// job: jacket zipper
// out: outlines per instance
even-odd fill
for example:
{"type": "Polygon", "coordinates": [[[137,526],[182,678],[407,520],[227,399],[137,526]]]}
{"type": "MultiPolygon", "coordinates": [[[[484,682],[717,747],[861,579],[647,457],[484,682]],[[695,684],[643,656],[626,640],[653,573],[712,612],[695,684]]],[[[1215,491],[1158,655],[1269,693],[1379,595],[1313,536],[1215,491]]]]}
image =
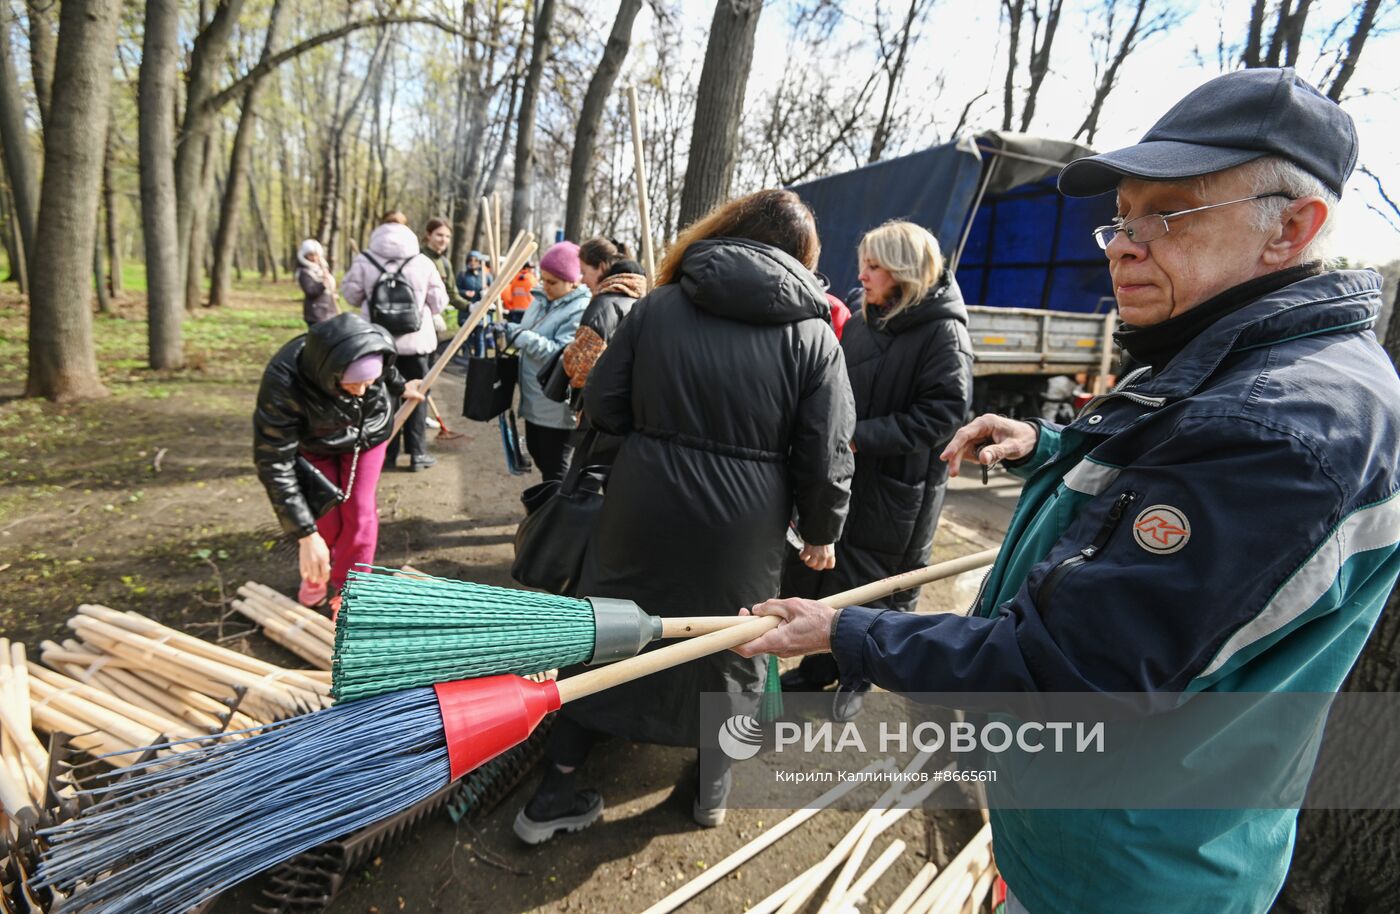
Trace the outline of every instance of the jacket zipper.
{"type": "Polygon", "coordinates": [[[1110,508],[1106,518],[1091,542],[1077,553],[1060,562],[1045,579],[1037,590],[1036,603],[1043,616],[1048,610],[1048,604],[1057,586],[1070,571],[1094,559],[1103,549],[1121,522],[1123,516],[1127,510],[1138,498],[1137,492],[1127,491],[1120,494],[1110,508]]]}
{"type": "Polygon", "coordinates": [[[1133,393],[1124,389],[1144,373],[1149,370],[1150,366],[1144,366],[1133,371],[1118,382],[1110,391],[1091,400],[1080,411],[1079,416],[1086,415],[1110,398],[1115,397],[1122,397],[1138,404],[1155,408],[1163,406],[1166,402],[1166,397],[1154,397],[1133,393]]]}
{"type": "Polygon", "coordinates": [[[986,586],[996,562],[989,566],[982,579],[975,597],[966,615],[971,616],[976,616],[980,615],[980,604],[983,597],[986,586]]]}

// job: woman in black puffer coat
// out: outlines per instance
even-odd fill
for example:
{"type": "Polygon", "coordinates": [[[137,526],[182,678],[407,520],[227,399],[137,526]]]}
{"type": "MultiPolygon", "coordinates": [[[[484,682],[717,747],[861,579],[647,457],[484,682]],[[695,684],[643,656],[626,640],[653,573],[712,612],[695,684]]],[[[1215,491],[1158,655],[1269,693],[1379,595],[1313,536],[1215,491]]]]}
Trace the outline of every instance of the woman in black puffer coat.
{"type": "MultiPolygon", "coordinates": [[[[587,596],[627,598],[660,615],[728,615],[778,592],[788,523],[796,506],[813,564],[828,565],[845,516],[853,462],[848,443],[854,428],[854,409],[839,347],[826,319],[828,306],[812,270],[819,247],[811,212],[792,192],[772,190],[731,201],[687,229],[668,252],[653,292],[634,305],[591,372],[584,394],[585,413],[602,432],[624,438],[585,560],[578,592],[587,596]]],[[[583,828],[601,815],[602,799],[595,791],[575,791],[573,777],[598,733],[679,746],[699,746],[699,696],[703,691],[748,694],[736,704],[752,707],[763,684],[763,664],[725,651],[570,704],[560,713],[549,738],[545,779],[516,820],[516,834],[529,843],[540,843],[559,831],[583,828]]],[[[701,825],[720,824],[728,779],[724,776],[700,783],[693,812],[701,825]]]]}
{"type": "MultiPolygon", "coordinates": [[[[836,563],[832,570],[813,571],[790,554],[784,570],[783,595],[818,598],[923,566],[928,562],[947,485],[947,465],[937,457],[967,417],[972,394],[972,353],[965,306],[955,280],[945,271],[937,240],[922,227],[906,222],[890,222],[867,233],[858,247],[865,304],[845,326],[841,343],[858,413],[851,446],[856,458],[849,517],[835,551],[836,563]]],[[[806,656],[799,667],[783,677],[784,689],[796,691],[824,688],[837,680],[836,664],[829,654],[806,656]]],[[[871,605],[908,611],[918,602],[917,588],[874,601],[871,605]]]]}
{"type": "Polygon", "coordinates": [[[320,604],[332,590],[331,611],[339,609],[339,592],[355,563],[373,563],[378,531],[377,484],[399,399],[422,400],[417,379],[406,383],[395,367],[394,339],[385,329],[348,312],[319,323],[280,348],[264,371],[253,419],[254,458],[258,474],[284,531],[298,538],[302,581],[297,599],[308,607],[320,604]],[[303,487],[311,484],[308,470],[296,471],[299,457],[347,494],[345,500],[318,519],[313,513],[303,487]]]}

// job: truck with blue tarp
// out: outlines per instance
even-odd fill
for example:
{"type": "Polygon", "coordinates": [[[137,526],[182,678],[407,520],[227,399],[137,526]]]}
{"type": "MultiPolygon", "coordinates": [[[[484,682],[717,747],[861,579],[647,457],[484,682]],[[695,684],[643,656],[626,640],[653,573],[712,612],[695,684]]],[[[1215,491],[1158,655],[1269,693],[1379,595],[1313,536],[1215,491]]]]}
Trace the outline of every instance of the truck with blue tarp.
{"type": "Polygon", "coordinates": [[[1098,385],[1110,370],[1115,309],[1105,257],[1092,238],[1092,229],[1114,220],[1116,203],[1111,194],[1082,200],[1059,195],[1054,184],[1061,166],[1093,151],[1072,143],[1001,132],[988,132],[792,187],[814,211],[823,245],[819,269],[829,280],[832,293],[844,297],[858,286],[857,244],[867,231],[889,220],[902,219],[922,225],[938,238],[968,307],[975,362],[974,410],[1026,416],[1063,414],[1077,387],[1076,374],[1098,385]]]}

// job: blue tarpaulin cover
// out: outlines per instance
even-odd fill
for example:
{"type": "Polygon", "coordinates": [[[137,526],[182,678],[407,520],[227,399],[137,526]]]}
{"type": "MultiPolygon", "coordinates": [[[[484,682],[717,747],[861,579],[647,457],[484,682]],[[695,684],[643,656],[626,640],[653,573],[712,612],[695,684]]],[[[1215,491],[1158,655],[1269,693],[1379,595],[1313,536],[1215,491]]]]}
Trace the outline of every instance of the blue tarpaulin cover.
{"type": "Polygon", "coordinates": [[[857,284],[856,246],[866,231],[892,219],[905,219],[926,227],[939,239],[946,258],[954,255],[984,177],[987,183],[959,261],[956,277],[968,304],[1091,312],[1105,310],[1112,290],[1104,256],[1091,237],[1091,229],[1112,220],[1115,204],[1112,194],[1086,199],[1064,198],[1054,188],[1058,167],[1046,162],[1065,162],[1091,151],[1073,144],[1010,134],[988,133],[977,138],[978,151],[966,139],[792,187],[814,210],[823,248],[818,269],[830,279],[832,292],[842,297],[857,284]],[[1043,161],[995,155],[997,149],[1043,161]]]}

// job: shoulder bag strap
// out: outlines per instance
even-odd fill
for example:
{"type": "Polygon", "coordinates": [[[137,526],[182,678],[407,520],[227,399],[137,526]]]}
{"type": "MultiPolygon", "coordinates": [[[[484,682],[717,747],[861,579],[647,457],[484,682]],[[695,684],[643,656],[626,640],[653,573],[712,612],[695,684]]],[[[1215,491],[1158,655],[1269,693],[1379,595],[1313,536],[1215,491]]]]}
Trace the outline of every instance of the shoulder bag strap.
{"type": "Polygon", "coordinates": [[[597,428],[590,425],[579,446],[575,451],[568,470],[562,482],[559,490],[561,494],[571,495],[576,492],[583,472],[587,465],[587,460],[599,435],[597,428]]]}

